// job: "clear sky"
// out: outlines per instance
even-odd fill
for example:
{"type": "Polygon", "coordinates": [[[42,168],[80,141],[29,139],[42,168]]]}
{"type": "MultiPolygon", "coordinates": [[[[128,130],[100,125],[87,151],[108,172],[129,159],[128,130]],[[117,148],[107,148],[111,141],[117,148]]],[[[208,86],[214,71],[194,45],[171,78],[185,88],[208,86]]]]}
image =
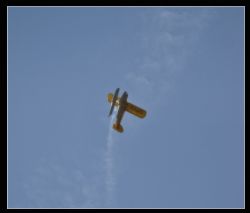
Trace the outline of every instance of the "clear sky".
{"type": "Polygon", "coordinates": [[[8,208],[98,208],[107,207],[130,208],[244,208],[244,7],[185,7],[134,8],[100,7],[8,7],[8,208]],[[122,122],[124,133],[120,134],[112,130],[110,118],[107,117],[110,107],[106,95],[118,87],[127,92],[129,101],[147,110],[146,119],[140,119],[126,113],[122,122]]]}

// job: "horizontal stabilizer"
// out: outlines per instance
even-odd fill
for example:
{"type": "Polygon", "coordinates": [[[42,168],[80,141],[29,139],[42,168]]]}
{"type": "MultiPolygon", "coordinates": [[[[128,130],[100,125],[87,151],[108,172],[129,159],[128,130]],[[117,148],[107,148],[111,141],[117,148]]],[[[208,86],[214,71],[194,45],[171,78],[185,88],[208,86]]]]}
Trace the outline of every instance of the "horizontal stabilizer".
{"type": "Polygon", "coordinates": [[[122,125],[114,123],[113,125],[113,129],[117,130],[118,132],[122,133],[124,130],[122,126],[122,125]]]}

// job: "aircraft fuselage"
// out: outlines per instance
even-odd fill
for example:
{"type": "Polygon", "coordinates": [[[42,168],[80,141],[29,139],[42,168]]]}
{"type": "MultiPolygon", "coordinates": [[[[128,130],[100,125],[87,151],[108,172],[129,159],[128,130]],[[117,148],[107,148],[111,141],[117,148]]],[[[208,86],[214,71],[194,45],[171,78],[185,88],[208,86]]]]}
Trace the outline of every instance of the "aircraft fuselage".
{"type": "Polygon", "coordinates": [[[127,103],[128,93],[125,91],[121,97],[119,101],[119,108],[117,113],[116,120],[115,124],[113,126],[115,129],[121,132],[123,132],[123,128],[122,128],[121,124],[120,124],[123,117],[125,110],[126,112],[127,103]]]}

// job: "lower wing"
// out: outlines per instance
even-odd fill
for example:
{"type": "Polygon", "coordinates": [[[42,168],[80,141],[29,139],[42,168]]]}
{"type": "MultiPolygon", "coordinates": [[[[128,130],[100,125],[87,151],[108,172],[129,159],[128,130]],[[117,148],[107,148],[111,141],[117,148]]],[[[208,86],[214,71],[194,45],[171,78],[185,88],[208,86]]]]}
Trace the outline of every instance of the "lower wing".
{"type": "Polygon", "coordinates": [[[146,115],[146,111],[128,102],[127,103],[126,111],[140,118],[144,118],[146,115]]]}

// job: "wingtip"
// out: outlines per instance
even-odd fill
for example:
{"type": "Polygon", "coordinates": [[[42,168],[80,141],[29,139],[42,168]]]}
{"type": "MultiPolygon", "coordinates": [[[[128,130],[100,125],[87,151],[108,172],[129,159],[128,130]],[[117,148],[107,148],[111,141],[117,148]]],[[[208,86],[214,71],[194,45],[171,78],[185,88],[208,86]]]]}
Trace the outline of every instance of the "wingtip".
{"type": "Polygon", "coordinates": [[[108,102],[110,102],[111,103],[113,98],[113,94],[112,93],[108,93],[107,96],[108,102]]]}

